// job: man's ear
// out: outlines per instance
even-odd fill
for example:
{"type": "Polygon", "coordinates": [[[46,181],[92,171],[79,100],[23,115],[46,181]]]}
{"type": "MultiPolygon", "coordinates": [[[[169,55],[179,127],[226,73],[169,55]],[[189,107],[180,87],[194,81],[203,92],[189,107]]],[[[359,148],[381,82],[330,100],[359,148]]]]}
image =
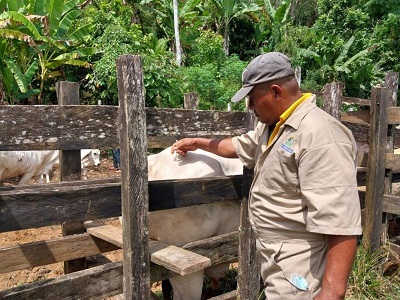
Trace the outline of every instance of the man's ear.
{"type": "Polygon", "coordinates": [[[282,88],[280,86],[276,85],[271,85],[270,88],[274,97],[281,97],[283,93],[282,88]]]}

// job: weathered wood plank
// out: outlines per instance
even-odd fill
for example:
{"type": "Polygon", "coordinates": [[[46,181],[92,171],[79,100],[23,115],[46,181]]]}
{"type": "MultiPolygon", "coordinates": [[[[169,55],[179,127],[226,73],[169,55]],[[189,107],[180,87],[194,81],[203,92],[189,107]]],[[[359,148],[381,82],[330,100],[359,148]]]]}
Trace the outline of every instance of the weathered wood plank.
{"type": "Polygon", "coordinates": [[[173,245],[170,245],[166,247],[155,252],[151,253],[151,261],[156,264],[164,267],[170,270],[183,276],[188,275],[194,272],[205,269],[207,267],[211,266],[211,260],[201,255],[195,253],[173,245]]]}
{"type": "MultiPolygon", "coordinates": [[[[81,180],[81,157],[80,150],[59,150],[60,174],[60,182],[68,181],[81,180]]],[[[59,106],[74,105],[80,105],[79,94],[79,83],[73,82],[61,81],[56,83],[56,92],[59,106]]],[[[86,269],[87,265],[85,256],[77,259],[64,262],[64,272],[65,274],[86,269]]],[[[62,232],[63,236],[79,234],[84,233],[83,222],[73,222],[71,223],[62,223],[62,232]]],[[[72,118],[70,122],[75,121],[72,118]]]]}
{"type": "Polygon", "coordinates": [[[350,103],[353,104],[357,104],[363,106],[370,106],[371,104],[371,100],[369,99],[365,99],[353,97],[349,97],[343,96],[342,98],[342,102],[350,103]]]}
{"type": "Polygon", "coordinates": [[[196,136],[208,136],[212,135],[221,137],[238,135],[247,132],[246,127],[246,112],[205,111],[177,109],[166,109],[146,108],[146,120],[151,123],[147,123],[147,136],[160,136],[171,135],[176,137],[176,138],[196,136]]]}
{"type": "MultiPolygon", "coordinates": [[[[77,186],[54,184],[43,185],[43,188],[35,188],[31,186],[27,189],[2,190],[0,196],[0,232],[9,231],[60,224],[64,222],[97,220],[96,219],[116,217],[121,215],[121,182],[111,183],[87,184],[81,183],[77,186]]],[[[225,200],[241,200],[241,176],[227,177],[203,178],[192,180],[176,180],[152,181],[148,183],[149,195],[149,211],[182,207],[225,200]]]]}
{"type": "Polygon", "coordinates": [[[400,124],[400,107],[391,107],[389,108],[388,109],[388,114],[387,123],[390,124],[400,124]]]}
{"type": "Polygon", "coordinates": [[[343,112],[341,114],[341,121],[350,123],[363,125],[368,126],[370,122],[370,110],[359,110],[361,111],[343,112]]]}
{"type": "Polygon", "coordinates": [[[117,60],[118,97],[120,105],[119,125],[121,156],[121,196],[124,238],[123,243],[123,295],[126,300],[150,299],[150,266],[148,238],[148,218],[149,204],[148,183],[147,150],[146,119],[142,63],[140,56],[122,55],[117,60]]]}
{"type": "MultiPolygon", "coordinates": [[[[114,262],[86,270],[73,273],[56,278],[19,286],[11,289],[0,291],[0,299],[10,300],[21,299],[41,299],[45,300],[60,299],[103,299],[109,296],[116,295],[122,293],[122,262],[114,262]]],[[[206,239],[185,245],[184,248],[209,258],[213,266],[225,262],[237,260],[238,244],[238,232],[234,232],[223,235],[206,239]],[[226,243],[229,239],[230,242],[226,243]]],[[[159,266],[151,263],[151,282],[155,282],[179,275],[159,266]]],[[[160,244],[155,241],[150,241],[150,245],[153,242],[160,244]]]]}
{"type": "Polygon", "coordinates": [[[71,106],[13,106],[0,106],[0,151],[5,150],[30,150],[55,149],[73,150],[90,148],[118,147],[117,130],[118,111],[117,107],[103,106],[85,106],[81,105],[71,106]],[[19,134],[16,134],[15,128],[18,128],[19,134]]]}
{"type": "Polygon", "coordinates": [[[213,265],[218,263],[225,262],[237,261],[238,255],[238,247],[239,241],[238,239],[239,235],[238,230],[234,232],[228,233],[193,242],[183,245],[182,248],[192,251],[203,256],[207,257],[211,259],[213,265]]]}
{"type": "Polygon", "coordinates": [[[44,190],[48,189],[52,190],[68,186],[76,187],[83,186],[87,187],[88,186],[92,186],[99,185],[101,186],[114,183],[121,183],[121,177],[113,177],[111,178],[107,178],[91,179],[78,181],[68,182],[55,182],[43,184],[22,185],[4,186],[0,186],[0,193],[7,191],[15,191],[22,190],[26,192],[30,191],[30,190],[34,191],[39,189],[44,190]]]}
{"type": "MultiPolygon", "coordinates": [[[[238,297],[240,299],[257,299],[260,286],[260,269],[261,265],[259,261],[259,258],[256,252],[256,236],[251,226],[249,219],[249,206],[248,204],[250,188],[253,180],[253,171],[243,167],[242,203],[241,206],[241,213],[239,235],[239,246],[238,277],[237,283],[238,297]]],[[[250,130],[254,129],[255,125],[255,117],[253,113],[249,113],[247,121],[247,129],[250,130]]]]}
{"type": "MultiPolygon", "coordinates": [[[[199,270],[201,270],[211,265],[210,259],[203,256],[184,249],[157,241],[152,241],[149,245],[150,260],[154,263],[162,266],[180,275],[187,275],[199,270]]],[[[122,228],[109,225],[98,225],[88,223],[90,224],[85,224],[88,233],[92,235],[114,244],[121,248],[123,247],[122,228]]]]}
{"type": "Polygon", "coordinates": [[[383,212],[395,214],[400,215],[400,196],[388,195],[384,195],[383,198],[383,209],[382,207],[383,212]]]}
{"type": "Polygon", "coordinates": [[[344,83],[335,81],[334,82],[328,83],[323,87],[322,93],[323,103],[321,108],[332,116],[338,120],[341,120],[341,116],[342,96],[344,87],[344,83]]]}
{"type": "MultiPolygon", "coordinates": [[[[18,245],[0,249],[0,273],[5,273],[60,262],[77,258],[84,257],[119,249],[121,248],[100,238],[93,236],[88,233],[71,236],[63,237],[50,240],[18,245]]],[[[224,262],[237,261],[238,251],[238,232],[233,232],[222,235],[198,241],[184,245],[182,248],[189,250],[203,256],[210,258],[212,264],[217,264],[224,262]]],[[[165,269],[154,266],[152,273],[152,282],[178,275],[170,272],[165,269]]],[[[166,246],[157,241],[149,241],[150,252],[154,252],[166,246]]]]}
{"type": "Polygon", "coordinates": [[[122,228],[116,227],[116,226],[100,224],[96,222],[88,222],[84,224],[87,233],[98,238],[113,244],[119,247],[119,248],[123,248],[123,243],[122,228]]]}
{"type": "Polygon", "coordinates": [[[23,269],[31,268],[35,267],[89,256],[119,249],[119,247],[87,234],[79,234],[77,235],[58,238],[51,240],[37,242],[4,248],[0,248],[0,273],[5,273],[23,269]]]}
{"type": "Polygon", "coordinates": [[[1,192],[0,199],[0,231],[2,232],[60,224],[64,222],[96,220],[95,219],[115,217],[121,215],[121,183],[113,183],[103,186],[87,186],[83,185],[76,187],[68,186],[51,189],[50,184],[48,188],[44,189],[26,190],[14,190],[1,192]]]}
{"type": "Polygon", "coordinates": [[[400,169],[400,154],[390,153],[386,153],[386,162],[385,166],[387,169],[398,170],[400,169]]]}
{"type": "Polygon", "coordinates": [[[27,299],[40,299],[44,300],[61,299],[68,299],[72,300],[85,299],[104,299],[111,296],[122,293],[122,262],[115,263],[111,263],[81,271],[76,272],[53,279],[49,279],[20,286],[6,290],[0,291],[0,299],[6,300],[27,299]]]}
{"type": "Polygon", "coordinates": [[[371,111],[371,126],[369,138],[368,174],[367,181],[368,191],[365,198],[365,219],[363,231],[364,235],[363,243],[365,247],[374,251],[380,247],[380,234],[382,219],[382,198],[384,191],[385,169],[384,165],[386,152],[387,126],[386,122],[387,114],[387,90],[384,88],[376,88],[372,90],[371,111]]]}
{"type": "MultiPolygon", "coordinates": [[[[7,150],[48,150],[52,149],[75,150],[89,148],[98,148],[119,147],[118,130],[118,106],[89,106],[85,105],[57,106],[29,106],[0,106],[0,151],[7,150]],[[19,134],[15,133],[15,128],[19,128],[19,134]]],[[[245,123],[246,114],[242,112],[204,111],[176,109],[164,109],[146,108],[147,135],[152,137],[149,142],[170,145],[178,138],[202,136],[207,137],[224,137],[238,135],[246,132],[245,123]]]]}

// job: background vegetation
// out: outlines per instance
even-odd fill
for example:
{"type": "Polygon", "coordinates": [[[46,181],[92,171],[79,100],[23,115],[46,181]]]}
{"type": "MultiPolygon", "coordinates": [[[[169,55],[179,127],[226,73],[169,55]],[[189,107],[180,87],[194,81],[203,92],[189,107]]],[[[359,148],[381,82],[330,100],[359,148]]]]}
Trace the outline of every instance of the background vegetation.
{"type": "MultiPolygon", "coordinates": [[[[226,109],[230,98],[240,86],[241,74],[247,63],[256,55],[270,51],[281,51],[291,57],[295,66],[302,67],[302,89],[317,91],[326,83],[337,79],[345,83],[345,95],[367,98],[372,86],[382,81],[387,71],[400,72],[400,2],[396,0],[183,0],[178,1],[180,49],[182,61],[177,64],[172,0],[0,0],[0,98],[11,104],[45,104],[56,103],[54,84],[58,79],[80,82],[82,86],[82,102],[95,103],[100,99],[105,104],[118,104],[117,93],[115,61],[118,56],[124,54],[140,54],[143,59],[147,105],[161,107],[183,107],[183,93],[196,91],[199,95],[201,109],[226,109]]],[[[234,109],[241,109],[240,104],[235,104],[234,109]]]]}

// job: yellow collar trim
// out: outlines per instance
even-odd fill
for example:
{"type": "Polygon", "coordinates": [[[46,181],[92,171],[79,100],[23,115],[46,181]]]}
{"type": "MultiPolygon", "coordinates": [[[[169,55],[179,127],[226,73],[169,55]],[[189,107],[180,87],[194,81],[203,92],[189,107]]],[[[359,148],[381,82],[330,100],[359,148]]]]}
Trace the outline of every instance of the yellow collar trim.
{"type": "Polygon", "coordinates": [[[286,111],[281,114],[279,122],[276,124],[274,129],[272,133],[269,138],[267,146],[268,145],[274,140],[274,139],[278,132],[280,127],[290,116],[296,108],[308,98],[313,94],[309,93],[303,93],[302,97],[301,97],[294,102],[286,111]]]}

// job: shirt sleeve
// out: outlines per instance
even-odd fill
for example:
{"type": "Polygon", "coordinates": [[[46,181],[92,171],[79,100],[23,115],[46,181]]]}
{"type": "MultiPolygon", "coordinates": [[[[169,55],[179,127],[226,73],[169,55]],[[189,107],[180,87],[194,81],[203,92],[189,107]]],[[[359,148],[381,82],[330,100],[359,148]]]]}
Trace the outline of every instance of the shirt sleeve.
{"type": "Polygon", "coordinates": [[[265,129],[265,124],[259,123],[253,131],[250,131],[240,136],[234,137],[232,139],[232,143],[237,154],[239,158],[246,167],[250,169],[254,168],[257,158],[257,151],[259,144],[260,137],[263,133],[265,129]]]}
{"type": "Polygon", "coordinates": [[[303,196],[303,200],[307,206],[306,221],[307,231],[325,234],[342,235],[357,235],[361,234],[361,216],[356,177],[356,166],[354,160],[352,144],[342,143],[330,143],[307,151],[302,157],[299,163],[299,176],[301,191],[303,196]]]}

